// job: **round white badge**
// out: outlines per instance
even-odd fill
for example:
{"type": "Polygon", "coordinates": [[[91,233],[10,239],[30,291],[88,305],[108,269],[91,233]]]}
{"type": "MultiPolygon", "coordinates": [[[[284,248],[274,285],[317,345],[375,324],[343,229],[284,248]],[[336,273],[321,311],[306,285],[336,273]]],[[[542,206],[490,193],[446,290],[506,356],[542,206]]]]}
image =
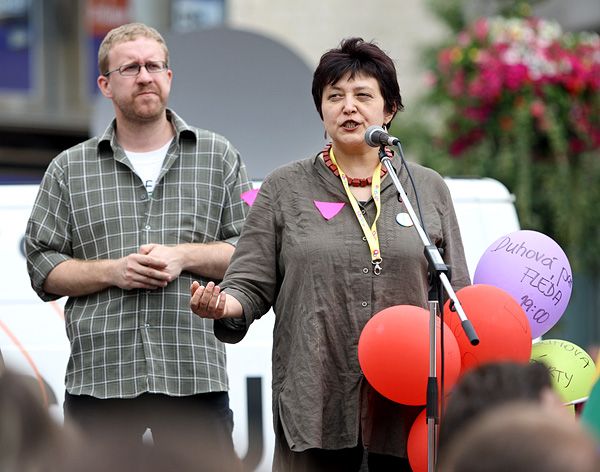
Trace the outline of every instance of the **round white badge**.
{"type": "Polygon", "coordinates": [[[407,227],[413,226],[413,223],[408,213],[405,213],[401,212],[403,213],[398,213],[396,216],[396,220],[398,224],[402,226],[407,227]]]}

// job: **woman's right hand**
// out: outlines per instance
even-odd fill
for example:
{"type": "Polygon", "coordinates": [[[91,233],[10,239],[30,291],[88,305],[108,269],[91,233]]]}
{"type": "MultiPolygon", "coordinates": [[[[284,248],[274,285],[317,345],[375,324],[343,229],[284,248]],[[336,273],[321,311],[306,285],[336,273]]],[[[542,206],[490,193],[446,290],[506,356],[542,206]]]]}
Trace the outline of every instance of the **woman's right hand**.
{"type": "Polygon", "coordinates": [[[197,315],[203,318],[216,319],[231,317],[241,317],[243,314],[243,309],[239,301],[232,296],[228,296],[223,292],[221,292],[220,287],[213,282],[209,282],[206,287],[202,286],[199,282],[194,281],[191,286],[191,292],[190,309],[197,315]]]}

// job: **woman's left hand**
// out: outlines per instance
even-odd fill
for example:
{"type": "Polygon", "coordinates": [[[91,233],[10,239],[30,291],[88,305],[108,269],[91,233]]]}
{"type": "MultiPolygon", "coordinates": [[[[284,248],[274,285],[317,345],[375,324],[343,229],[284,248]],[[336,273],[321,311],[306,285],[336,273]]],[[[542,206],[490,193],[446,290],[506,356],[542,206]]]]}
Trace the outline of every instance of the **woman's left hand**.
{"type": "Polygon", "coordinates": [[[239,317],[243,316],[243,309],[239,301],[232,296],[228,296],[223,292],[221,292],[220,287],[213,282],[209,282],[206,287],[202,286],[199,282],[194,281],[191,286],[191,292],[190,309],[197,315],[203,318],[218,319],[232,317],[239,317]]]}

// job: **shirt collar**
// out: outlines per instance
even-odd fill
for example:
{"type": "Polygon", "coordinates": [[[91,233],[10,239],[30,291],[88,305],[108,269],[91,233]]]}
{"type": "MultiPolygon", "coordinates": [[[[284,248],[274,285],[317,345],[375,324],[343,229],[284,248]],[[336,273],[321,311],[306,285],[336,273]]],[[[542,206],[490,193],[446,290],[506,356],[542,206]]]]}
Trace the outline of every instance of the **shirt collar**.
{"type": "MultiPolygon", "coordinates": [[[[183,139],[196,138],[198,133],[196,129],[190,126],[171,109],[167,108],[166,110],[167,118],[172,124],[175,130],[177,142],[183,139]]],[[[114,118],[98,140],[98,152],[107,152],[113,154],[115,149],[119,146],[116,140],[116,135],[115,131],[116,123],[116,118],[114,118]]]]}

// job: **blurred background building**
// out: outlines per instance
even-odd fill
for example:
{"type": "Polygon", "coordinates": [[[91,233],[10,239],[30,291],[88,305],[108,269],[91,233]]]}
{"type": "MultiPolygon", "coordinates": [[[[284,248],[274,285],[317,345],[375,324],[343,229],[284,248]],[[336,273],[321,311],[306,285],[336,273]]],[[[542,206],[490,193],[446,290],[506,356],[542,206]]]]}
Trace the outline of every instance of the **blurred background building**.
{"type": "MultiPolygon", "coordinates": [[[[164,34],[177,34],[224,26],[265,36],[289,49],[312,71],[322,53],[338,44],[343,37],[358,36],[378,42],[395,60],[399,71],[402,92],[409,114],[411,104],[417,100],[424,86],[424,71],[421,54],[423,47],[440,40],[448,32],[429,10],[427,0],[378,0],[370,2],[355,0],[305,0],[301,1],[245,0],[0,0],[0,181],[37,180],[53,156],[62,150],[88,137],[97,94],[95,82],[97,77],[96,56],[98,46],[105,33],[113,27],[129,21],[142,21],[155,27],[164,34]]],[[[566,30],[600,30],[600,2],[596,0],[576,0],[569,2],[551,0],[535,6],[544,17],[557,19],[566,30]]],[[[466,0],[464,8],[473,15],[493,13],[497,2],[466,0]]],[[[177,81],[193,85],[197,77],[176,75],[177,81]]],[[[307,94],[303,99],[312,107],[311,96],[307,94]]],[[[200,64],[198,70],[209,68],[211,64],[200,64]]],[[[290,86],[289,94],[298,93],[290,86]]],[[[194,123],[194,117],[183,117],[194,123]]],[[[270,71],[264,70],[266,81],[270,71]]],[[[309,119],[318,119],[316,113],[309,119]]]]}

